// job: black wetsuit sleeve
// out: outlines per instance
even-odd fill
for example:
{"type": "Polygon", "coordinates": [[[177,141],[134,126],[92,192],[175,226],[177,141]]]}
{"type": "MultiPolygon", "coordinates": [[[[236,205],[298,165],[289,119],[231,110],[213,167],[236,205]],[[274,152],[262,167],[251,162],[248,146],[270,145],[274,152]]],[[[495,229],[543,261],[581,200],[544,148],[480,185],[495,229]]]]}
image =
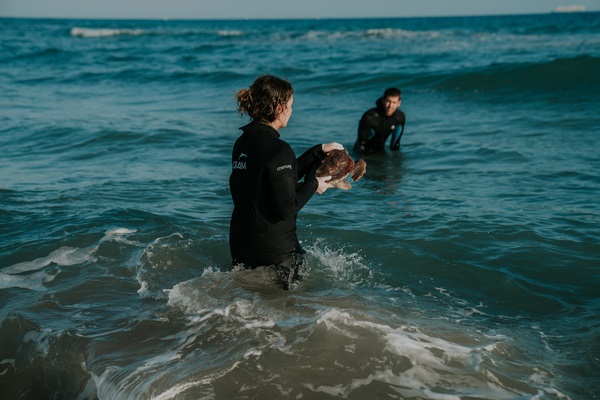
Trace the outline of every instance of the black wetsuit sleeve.
{"type": "Polygon", "coordinates": [[[364,147],[369,138],[369,133],[373,128],[369,117],[368,112],[364,114],[359,122],[358,131],[357,145],[362,149],[364,149],[364,147]]]}
{"type": "Polygon", "coordinates": [[[397,127],[395,131],[393,132],[391,141],[390,142],[390,150],[394,151],[398,151],[400,147],[400,140],[404,131],[404,124],[402,125],[397,127]]]}
{"type": "Polygon", "coordinates": [[[300,179],[313,171],[316,167],[315,163],[319,161],[325,154],[322,149],[322,145],[315,145],[304,153],[297,159],[298,169],[298,176],[300,179]]]}
{"type": "Polygon", "coordinates": [[[282,220],[288,219],[296,215],[304,206],[316,191],[318,184],[316,178],[307,179],[302,183],[298,185],[297,174],[297,162],[291,148],[284,148],[273,157],[266,166],[267,178],[269,182],[270,192],[269,194],[272,200],[273,209],[273,213],[282,220]]]}
{"type": "Polygon", "coordinates": [[[392,134],[392,137],[390,143],[390,150],[394,151],[398,151],[400,147],[400,141],[404,131],[406,119],[404,112],[398,111],[398,125],[395,130],[392,134]]]}

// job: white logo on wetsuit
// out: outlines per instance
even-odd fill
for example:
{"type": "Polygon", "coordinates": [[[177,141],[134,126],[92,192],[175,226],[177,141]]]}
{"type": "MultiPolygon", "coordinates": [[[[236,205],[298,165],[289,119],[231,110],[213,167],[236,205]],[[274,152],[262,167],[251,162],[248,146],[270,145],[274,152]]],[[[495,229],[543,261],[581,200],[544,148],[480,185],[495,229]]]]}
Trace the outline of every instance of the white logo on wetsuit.
{"type": "Polygon", "coordinates": [[[288,165],[284,165],[277,167],[277,171],[280,171],[284,169],[292,169],[292,167],[289,163],[288,165]]]}
{"type": "Polygon", "coordinates": [[[246,164],[246,162],[242,161],[234,161],[232,165],[233,170],[234,169],[245,170],[247,169],[246,164]]]}
{"type": "Polygon", "coordinates": [[[391,129],[392,131],[397,127],[395,125],[391,125],[390,131],[391,129]]]}
{"type": "Polygon", "coordinates": [[[247,154],[243,153],[241,153],[238,158],[238,161],[233,161],[232,166],[233,169],[244,170],[248,169],[247,168],[246,161],[240,161],[240,159],[246,158],[248,157],[247,154]]]}

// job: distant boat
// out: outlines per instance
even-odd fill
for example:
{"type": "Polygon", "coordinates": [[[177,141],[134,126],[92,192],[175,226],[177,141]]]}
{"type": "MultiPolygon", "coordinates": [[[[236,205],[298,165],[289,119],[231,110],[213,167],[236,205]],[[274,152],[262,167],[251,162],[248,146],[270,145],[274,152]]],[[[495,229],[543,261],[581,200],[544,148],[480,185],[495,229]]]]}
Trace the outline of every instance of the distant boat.
{"type": "Polygon", "coordinates": [[[557,6],[554,10],[554,12],[559,13],[583,12],[585,12],[587,8],[583,5],[570,5],[568,6],[557,6]]]}

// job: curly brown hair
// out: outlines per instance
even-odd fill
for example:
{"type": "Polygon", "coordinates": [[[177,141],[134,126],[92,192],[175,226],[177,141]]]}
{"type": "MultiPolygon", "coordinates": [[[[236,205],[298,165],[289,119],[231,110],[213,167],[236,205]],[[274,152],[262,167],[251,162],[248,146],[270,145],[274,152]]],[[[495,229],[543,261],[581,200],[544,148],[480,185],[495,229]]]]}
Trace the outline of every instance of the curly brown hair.
{"type": "Polygon", "coordinates": [[[287,81],[272,75],[265,75],[257,78],[249,88],[240,90],[236,93],[237,105],[237,110],[243,115],[244,113],[250,116],[252,120],[261,121],[267,123],[273,122],[277,117],[277,106],[286,107],[287,103],[293,94],[293,89],[291,83],[287,81]]]}

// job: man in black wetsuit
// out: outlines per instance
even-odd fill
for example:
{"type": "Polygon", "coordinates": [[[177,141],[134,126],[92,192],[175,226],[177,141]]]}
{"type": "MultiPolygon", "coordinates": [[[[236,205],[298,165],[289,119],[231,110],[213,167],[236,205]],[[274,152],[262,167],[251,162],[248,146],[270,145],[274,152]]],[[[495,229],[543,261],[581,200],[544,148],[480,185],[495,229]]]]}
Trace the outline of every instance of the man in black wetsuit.
{"type": "Polygon", "coordinates": [[[371,109],[364,113],[359,123],[358,132],[358,137],[354,147],[355,151],[362,154],[366,154],[376,152],[384,152],[387,139],[391,134],[390,148],[393,152],[399,150],[400,144],[400,139],[403,133],[405,124],[405,114],[399,109],[401,102],[401,91],[397,88],[387,88],[384,93],[383,96],[376,101],[376,107],[371,109]]]}

